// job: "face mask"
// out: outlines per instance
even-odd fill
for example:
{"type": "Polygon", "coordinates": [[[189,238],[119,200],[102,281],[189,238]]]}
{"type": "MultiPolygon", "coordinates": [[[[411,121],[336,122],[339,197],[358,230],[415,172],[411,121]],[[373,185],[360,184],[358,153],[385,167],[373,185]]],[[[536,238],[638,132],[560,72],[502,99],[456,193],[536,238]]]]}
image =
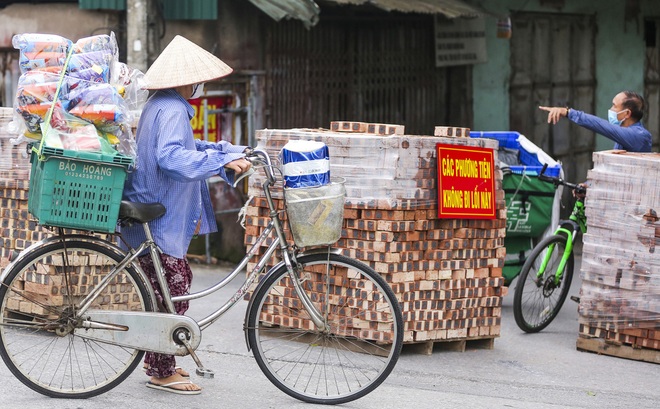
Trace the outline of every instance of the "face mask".
{"type": "Polygon", "coordinates": [[[608,110],[608,119],[611,124],[620,126],[623,121],[622,120],[618,120],[618,115],[623,112],[626,111],[625,109],[621,111],[617,112],[613,111],[614,110],[608,110]]]}
{"type": "Polygon", "coordinates": [[[195,84],[193,87],[193,92],[190,98],[191,99],[195,99],[200,98],[203,94],[204,84],[202,83],[198,84],[195,84]]]}

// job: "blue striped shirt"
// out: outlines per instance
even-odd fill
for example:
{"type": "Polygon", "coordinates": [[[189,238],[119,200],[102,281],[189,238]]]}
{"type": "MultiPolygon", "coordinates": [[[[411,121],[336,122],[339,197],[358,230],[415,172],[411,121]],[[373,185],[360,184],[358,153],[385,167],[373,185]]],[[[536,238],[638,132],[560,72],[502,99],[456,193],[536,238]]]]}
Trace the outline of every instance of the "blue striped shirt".
{"type": "MultiPolygon", "coordinates": [[[[136,134],[137,150],[137,168],[128,174],[123,195],[125,200],[144,203],[163,203],[167,214],[149,223],[156,243],[164,253],[177,258],[184,258],[201,216],[200,235],[216,231],[217,227],[208,189],[205,180],[214,175],[219,175],[229,183],[233,183],[234,171],[225,172],[224,165],[243,156],[245,146],[235,145],[225,141],[214,143],[194,139],[190,121],[194,114],[193,106],[173,89],[156,91],[148,100],[143,109],[136,134]]],[[[146,238],[141,225],[122,227],[122,234],[129,245],[136,247],[146,238]]]]}

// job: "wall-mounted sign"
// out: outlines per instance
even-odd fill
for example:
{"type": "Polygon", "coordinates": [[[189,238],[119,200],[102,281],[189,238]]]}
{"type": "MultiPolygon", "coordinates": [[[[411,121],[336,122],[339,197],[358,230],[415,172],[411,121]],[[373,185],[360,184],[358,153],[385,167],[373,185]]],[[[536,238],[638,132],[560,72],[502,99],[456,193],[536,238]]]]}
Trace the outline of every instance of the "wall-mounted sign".
{"type": "Polygon", "coordinates": [[[435,16],[435,54],[437,67],[482,63],[487,61],[487,55],[485,29],[485,21],[484,17],[448,19],[438,15],[435,16]]]}
{"type": "Polygon", "coordinates": [[[441,144],[436,144],[437,164],[438,218],[491,219],[496,219],[494,171],[494,154],[492,149],[441,144]]]}
{"type": "MultiPolygon", "coordinates": [[[[204,139],[204,105],[203,101],[207,100],[207,110],[210,111],[232,106],[233,100],[232,96],[207,96],[187,101],[192,105],[195,113],[191,121],[194,137],[197,139],[204,139]]],[[[223,126],[222,116],[214,113],[207,114],[208,128],[208,141],[215,142],[222,140],[222,124],[223,126]]]]}

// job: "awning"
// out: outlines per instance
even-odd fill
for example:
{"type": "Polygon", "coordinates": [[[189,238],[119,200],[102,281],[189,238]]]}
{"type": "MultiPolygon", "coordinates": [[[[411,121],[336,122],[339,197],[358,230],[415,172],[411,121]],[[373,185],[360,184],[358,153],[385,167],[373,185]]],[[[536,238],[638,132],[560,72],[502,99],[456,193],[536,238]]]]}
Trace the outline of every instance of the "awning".
{"type": "Polygon", "coordinates": [[[309,27],[314,25],[318,22],[320,10],[319,6],[312,0],[248,0],[253,4],[267,14],[276,21],[280,21],[284,18],[292,18],[302,20],[305,26],[309,27]]]}
{"type": "Polygon", "coordinates": [[[371,5],[389,12],[393,11],[407,13],[415,13],[442,14],[449,18],[478,16],[485,13],[485,11],[458,0],[325,0],[326,2],[335,3],[342,5],[371,5]]]}
{"type": "MultiPolygon", "coordinates": [[[[441,14],[449,18],[466,17],[488,14],[485,10],[467,4],[460,0],[322,0],[322,2],[348,6],[357,6],[370,5],[389,12],[441,14]]],[[[314,0],[248,0],[278,22],[284,18],[292,18],[300,20],[308,27],[317,24],[321,10],[314,0]]]]}

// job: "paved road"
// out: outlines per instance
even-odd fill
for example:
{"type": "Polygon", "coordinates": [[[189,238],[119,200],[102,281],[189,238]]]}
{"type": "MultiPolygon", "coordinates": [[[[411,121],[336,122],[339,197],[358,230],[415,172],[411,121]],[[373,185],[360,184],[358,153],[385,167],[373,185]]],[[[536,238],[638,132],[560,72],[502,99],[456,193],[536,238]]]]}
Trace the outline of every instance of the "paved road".
{"type": "MultiPolygon", "coordinates": [[[[379,409],[386,407],[419,409],[456,408],[466,409],[477,408],[599,408],[657,408],[660,404],[660,369],[659,365],[576,351],[575,345],[577,336],[577,307],[569,300],[554,323],[542,333],[529,335],[521,332],[513,320],[512,303],[513,290],[504,298],[502,336],[496,340],[493,350],[475,349],[458,352],[435,350],[430,357],[405,351],[391,376],[375,392],[342,408],[379,409]]],[[[155,391],[145,387],[146,375],[138,370],[118,387],[103,395],[87,400],[55,400],[36,394],[15,379],[0,362],[0,409],[49,408],[70,409],[131,408],[304,408],[317,407],[290,398],[272,386],[259,369],[245,345],[242,329],[242,321],[246,306],[242,302],[205,333],[198,352],[204,364],[216,372],[215,379],[195,379],[205,390],[200,396],[182,396],[155,391]]],[[[195,266],[195,287],[211,284],[228,268],[195,266]]],[[[189,315],[201,319],[204,304],[192,306],[189,315]]],[[[186,356],[178,362],[187,368],[193,369],[193,360],[186,356]]],[[[580,282],[576,276],[571,293],[577,293],[580,282]]]]}

